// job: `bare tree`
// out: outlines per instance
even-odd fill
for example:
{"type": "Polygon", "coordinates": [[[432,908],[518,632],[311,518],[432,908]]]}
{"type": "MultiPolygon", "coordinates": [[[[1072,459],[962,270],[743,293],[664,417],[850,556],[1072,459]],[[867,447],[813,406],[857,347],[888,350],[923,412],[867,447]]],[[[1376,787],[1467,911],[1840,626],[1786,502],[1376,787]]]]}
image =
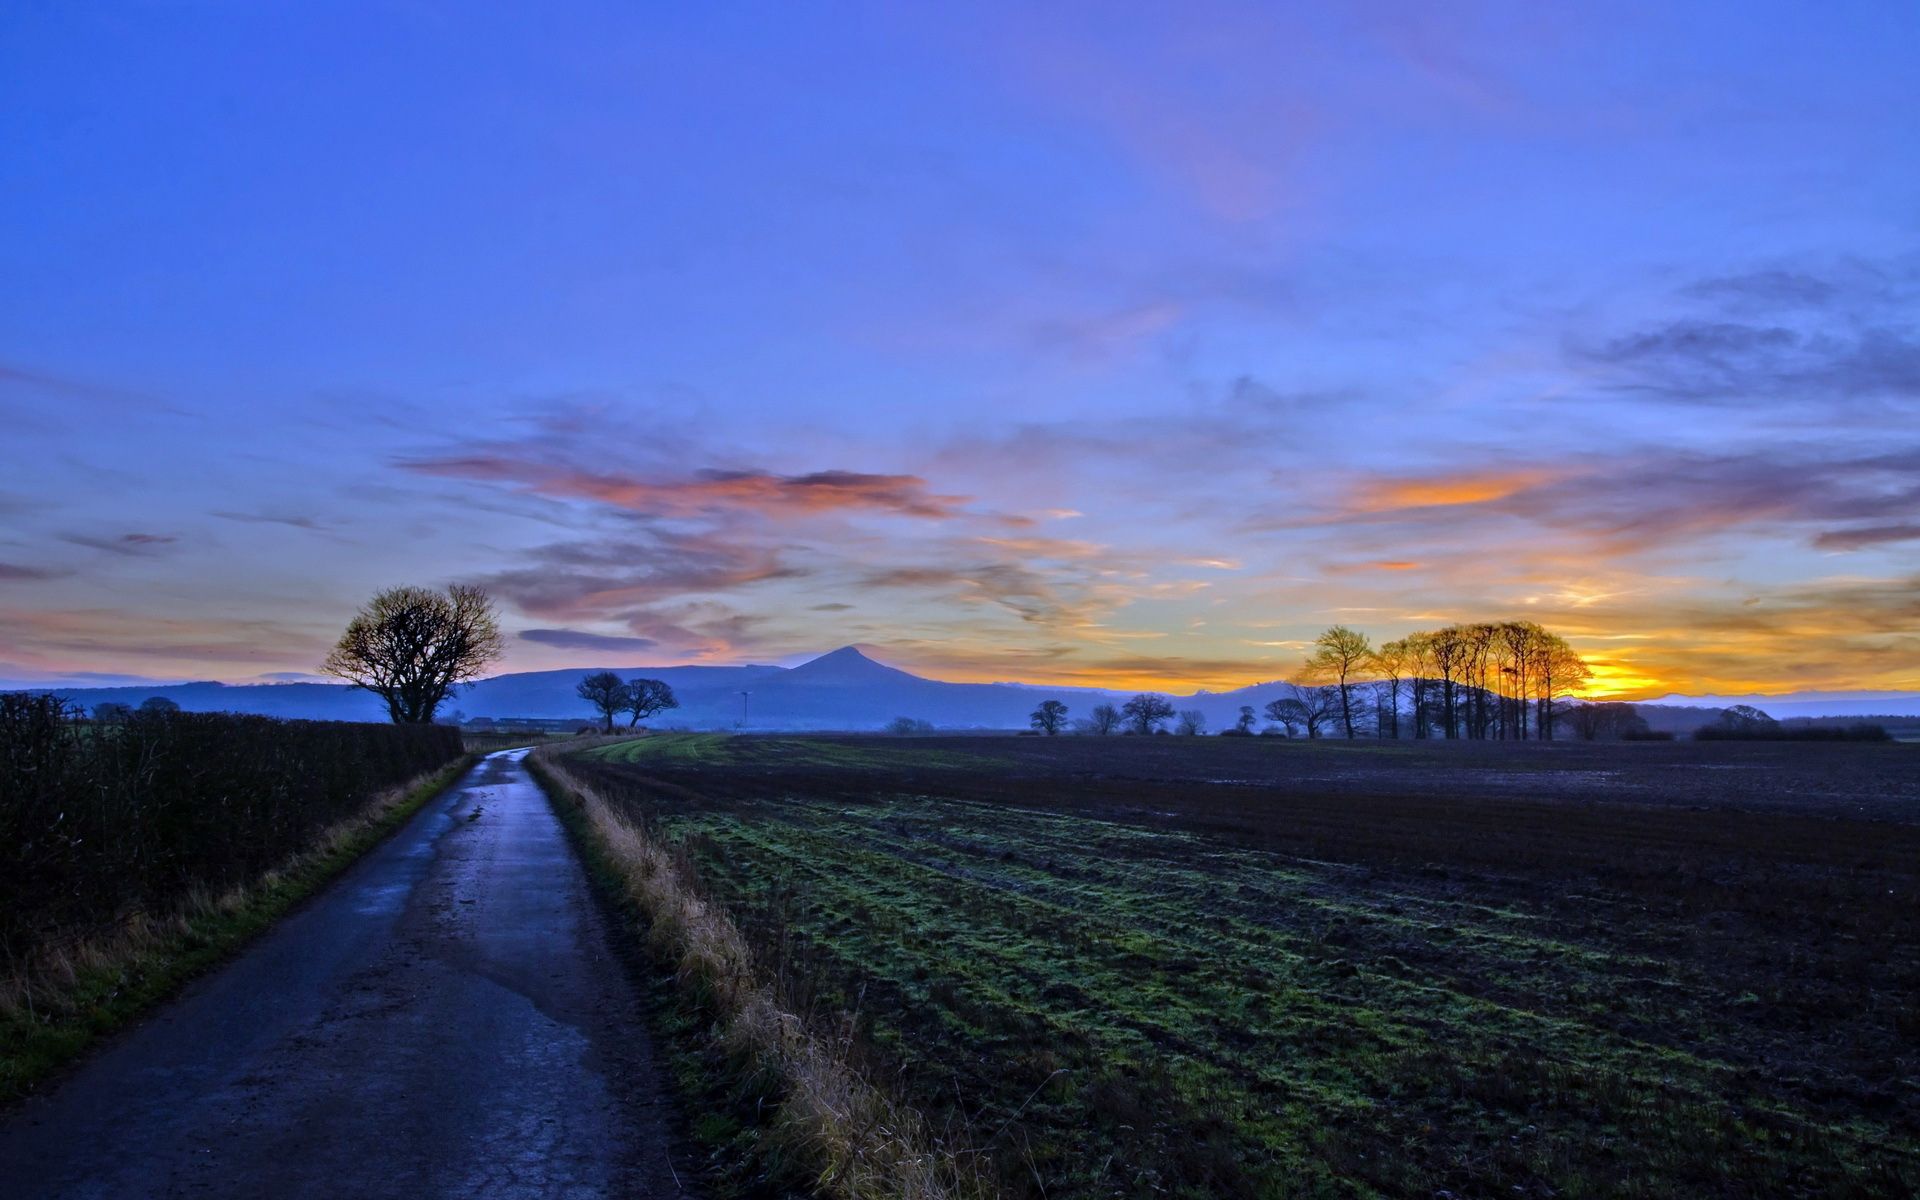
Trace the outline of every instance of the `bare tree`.
{"type": "Polygon", "coordinates": [[[1387,720],[1380,734],[1396,739],[1400,738],[1400,700],[1403,687],[1403,678],[1411,665],[1412,653],[1408,638],[1384,643],[1372,653],[1369,666],[1372,673],[1378,676],[1381,708],[1387,720]]]}
{"type": "Polygon", "coordinates": [[[1535,690],[1537,713],[1535,725],[1540,737],[1549,740],[1554,738],[1562,701],[1575,695],[1592,676],[1591,668],[1565,641],[1556,635],[1547,634],[1535,647],[1535,660],[1532,676],[1535,690]]]}
{"type": "Polygon", "coordinates": [[[625,684],[626,694],[623,710],[630,715],[629,727],[636,727],[640,721],[664,711],[678,708],[679,704],[670,686],[662,680],[647,678],[634,678],[625,684]]]}
{"type": "Polygon", "coordinates": [[[1235,730],[1242,735],[1251,735],[1252,731],[1257,719],[1255,710],[1252,705],[1242,705],[1239,709],[1239,715],[1235,725],[1235,730]]]}
{"type": "Polygon", "coordinates": [[[1088,732],[1100,736],[1110,736],[1121,724],[1122,716],[1120,710],[1110,703],[1102,703],[1091,710],[1086,725],[1088,732]]]}
{"type": "Polygon", "coordinates": [[[1293,727],[1304,727],[1309,738],[1320,738],[1322,727],[1332,721],[1340,712],[1339,689],[1333,686],[1320,686],[1288,683],[1289,695],[1268,703],[1267,712],[1270,718],[1288,727],[1290,734],[1293,727]]]}
{"type": "Polygon", "coordinates": [[[1441,692],[1441,717],[1446,739],[1455,739],[1458,735],[1457,712],[1457,677],[1466,659],[1467,647],[1458,627],[1451,626],[1428,635],[1428,647],[1434,667],[1440,674],[1441,692]]]}
{"type": "Polygon", "coordinates": [[[1413,735],[1416,739],[1427,739],[1432,728],[1430,697],[1431,689],[1430,668],[1432,664],[1433,634],[1420,631],[1400,640],[1406,652],[1406,668],[1411,674],[1410,684],[1412,709],[1413,735]]]}
{"type": "Polygon", "coordinates": [[[1206,716],[1201,710],[1183,710],[1178,713],[1176,729],[1179,734],[1189,736],[1196,736],[1204,732],[1206,725],[1206,716]]]}
{"type": "Polygon", "coordinates": [[[1284,728],[1287,737],[1292,738],[1300,727],[1305,723],[1299,702],[1291,697],[1282,697],[1266,703],[1264,710],[1267,717],[1284,728]]]}
{"type": "Polygon", "coordinates": [[[1030,716],[1030,725],[1047,736],[1056,736],[1065,725],[1068,711],[1068,707],[1062,702],[1055,699],[1049,699],[1042,702],[1030,716]]]}
{"type": "Polygon", "coordinates": [[[591,705],[602,715],[602,733],[611,733],[613,717],[626,709],[629,699],[627,685],[613,672],[605,671],[587,676],[577,685],[576,694],[591,705]]]}
{"type": "Polygon", "coordinates": [[[1356,736],[1353,714],[1352,689],[1356,678],[1366,670],[1373,658],[1369,637],[1342,624],[1324,631],[1315,641],[1315,652],[1307,659],[1306,670],[1310,677],[1331,683],[1337,690],[1341,718],[1346,738],[1350,740],[1356,736]]]}
{"type": "Polygon", "coordinates": [[[398,587],[381,592],[356,614],[323,665],[323,671],[382,697],[394,723],[430,724],[438,707],[459,684],[472,680],[501,655],[503,644],[492,602],[481,588],[456,584],[443,593],[419,587],[398,587]]]}
{"type": "Polygon", "coordinates": [[[1139,693],[1122,705],[1121,711],[1134,733],[1144,735],[1156,732],[1160,724],[1175,715],[1175,710],[1167,697],[1156,693],[1139,693]]]}
{"type": "Polygon", "coordinates": [[[1612,740],[1646,733],[1649,725],[1632,704],[1617,702],[1597,702],[1577,705],[1568,710],[1569,721],[1576,735],[1583,740],[1612,740]]]}

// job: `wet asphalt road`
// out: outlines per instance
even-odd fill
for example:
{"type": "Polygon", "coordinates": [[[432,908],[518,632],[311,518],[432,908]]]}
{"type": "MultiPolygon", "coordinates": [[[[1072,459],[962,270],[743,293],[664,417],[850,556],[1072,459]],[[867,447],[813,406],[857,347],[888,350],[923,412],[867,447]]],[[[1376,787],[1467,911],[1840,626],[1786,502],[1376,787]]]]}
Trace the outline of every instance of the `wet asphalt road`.
{"type": "Polygon", "coordinates": [[[664,1095],[634,995],[581,868],[547,802],[513,751],[491,756],[322,893],[223,968],[107,1046],[58,1086],[0,1121],[0,1195],[7,1197],[534,1197],[676,1196],[664,1095]]]}

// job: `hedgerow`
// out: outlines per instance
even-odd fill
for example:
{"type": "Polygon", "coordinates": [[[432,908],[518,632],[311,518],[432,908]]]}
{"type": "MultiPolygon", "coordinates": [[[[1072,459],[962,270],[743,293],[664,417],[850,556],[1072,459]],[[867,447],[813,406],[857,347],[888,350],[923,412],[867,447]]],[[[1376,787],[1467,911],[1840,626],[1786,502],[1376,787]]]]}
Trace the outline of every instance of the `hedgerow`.
{"type": "Polygon", "coordinates": [[[218,893],[245,882],[307,847],[320,830],[357,812],[372,795],[442,767],[463,754],[459,734],[453,728],[284,720],[232,714],[140,712],[109,722],[86,721],[55,695],[0,695],[0,951],[6,962],[21,963],[53,941],[81,938],[134,917],[167,910],[197,893],[218,893]]]}

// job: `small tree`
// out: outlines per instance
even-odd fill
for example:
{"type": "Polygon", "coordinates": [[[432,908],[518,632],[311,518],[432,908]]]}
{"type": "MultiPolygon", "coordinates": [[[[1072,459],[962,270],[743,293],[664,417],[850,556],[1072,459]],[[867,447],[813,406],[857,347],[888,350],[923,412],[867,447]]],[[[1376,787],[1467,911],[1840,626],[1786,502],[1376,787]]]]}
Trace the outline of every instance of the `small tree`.
{"type": "Polygon", "coordinates": [[[894,735],[909,736],[932,733],[934,729],[932,723],[924,719],[902,716],[896,718],[887,725],[886,731],[894,735]]]}
{"type": "Polygon", "coordinates": [[[1161,723],[1174,717],[1175,711],[1168,697],[1154,693],[1142,693],[1134,696],[1122,706],[1121,711],[1134,733],[1144,735],[1155,733],[1161,723]]]}
{"type": "Polygon", "coordinates": [[[118,702],[103,702],[92,707],[92,720],[102,723],[124,721],[131,715],[132,710],[128,705],[118,702]]]}
{"type": "Polygon", "coordinates": [[[660,679],[636,678],[626,682],[626,696],[623,710],[630,715],[629,727],[637,726],[640,721],[661,712],[677,708],[679,704],[670,686],[660,679]]]}
{"type": "Polygon", "coordinates": [[[1197,736],[1204,732],[1206,724],[1206,719],[1203,711],[1190,709],[1179,711],[1177,721],[1177,730],[1179,734],[1187,736],[1197,736]]]}
{"type": "Polygon", "coordinates": [[[419,587],[398,587],[379,593],[355,616],[322,666],[324,672],[379,695],[387,704],[392,722],[428,725],[440,705],[459,684],[474,679],[502,653],[503,643],[491,600],[481,588],[456,584],[443,593],[419,587]]]}
{"type": "Polygon", "coordinates": [[[1122,718],[1120,710],[1110,703],[1102,703],[1091,710],[1087,725],[1088,731],[1098,736],[1109,736],[1120,725],[1122,718]]]}
{"type": "Polygon", "coordinates": [[[629,700],[627,685],[612,671],[604,671],[587,676],[577,685],[576,694],[595,708],[601,715],[603,733],[611,733],[614,714],[626,710],[629,700]]]}
{"type": "Polygon", "coordinates": [[[1239,711],[1239,715],[1234,728],[1241,734],[1250,735],[1257,719],[1255,708],[1251,705],[1241,705],[1239,711]]]}
{"type": "Polygon", "coordinates": [[[1031,715],[1030,723],[1033,728],[1048,736],[1056,736],[1065,725],[1068,711],[1068,707],[1062,702],[1055,699],[1049,699],[1042,702],[1031,715]]]}
{"type": "Polygon", "coordinates": [[[144,714],[153,714],[176,713],[181,711],[180,705],[175,701],[167,697],[159,696],[151,696],[144,700],[138,707],[138,711],[144,714]]]}

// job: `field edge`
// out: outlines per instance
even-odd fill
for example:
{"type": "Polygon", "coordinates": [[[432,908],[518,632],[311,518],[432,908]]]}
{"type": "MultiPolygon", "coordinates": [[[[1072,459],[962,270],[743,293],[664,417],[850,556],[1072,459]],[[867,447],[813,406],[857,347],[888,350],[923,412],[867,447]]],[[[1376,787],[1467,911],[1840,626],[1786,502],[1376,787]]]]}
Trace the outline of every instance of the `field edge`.
{"type": "Polygon", "coordinates": [[[770,987],[754,975],[746,946],[724,911],[709,905],[684,878],[672,852],[620,817],[558,761],[562,748],[528,755],[527,764],[581,851],[595,885],[606,890],[636,941],[673,981],[668,1056],[675,1064],[675,1085],[714,1107],[691,1123],[690,1133],[714,1158],[711,1180],[723,1195],[743,1197],[800,1190],[836,1200],[990,1200],[996,1195],[966,1149],[926,1137],[924,1117],[886,1096],[834,1054],[831,1043],[813,1034],[800,1018],[777,1007],[770,987]]]}

